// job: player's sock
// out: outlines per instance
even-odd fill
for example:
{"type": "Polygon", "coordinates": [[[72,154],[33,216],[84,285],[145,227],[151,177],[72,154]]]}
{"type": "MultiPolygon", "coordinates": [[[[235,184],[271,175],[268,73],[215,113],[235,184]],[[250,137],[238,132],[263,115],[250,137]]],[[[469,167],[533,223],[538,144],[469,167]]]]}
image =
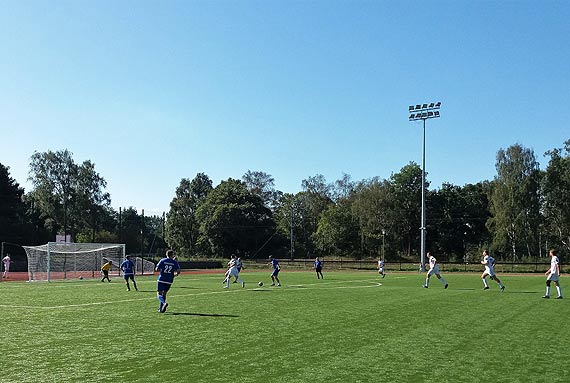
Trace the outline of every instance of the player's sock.
{"type": "Polygon", "coordinates": [[[557,291],[558,295],[558,296],[562,296],[561,289],[561,287],[560,286],[556,286],[557,291]]]}
{"type": "Polygon", "coordinates": [[[486,279],[487,278],[482,278],[482,280],[484,284],[484,285],[487,289],[489,286],[488,287],[488,283],[486,279]]]}
{"type": "Polygon", "coordinates": [[[426,278],[425,285],[425,286],[429,286],[429,278],[426,278]]]}
{"type": "Polygon", "coordinates": [[[550,286],[548,286],[547,285],[546,290],[545,296],[549,296],[550,294],[550,286]]]}
{"type": "Polygon", "coordinates": [[[443,285],[447,285],[447,283],[445,279],[445,278],[442,277],[440,280],[440,281],[443,285]]]}

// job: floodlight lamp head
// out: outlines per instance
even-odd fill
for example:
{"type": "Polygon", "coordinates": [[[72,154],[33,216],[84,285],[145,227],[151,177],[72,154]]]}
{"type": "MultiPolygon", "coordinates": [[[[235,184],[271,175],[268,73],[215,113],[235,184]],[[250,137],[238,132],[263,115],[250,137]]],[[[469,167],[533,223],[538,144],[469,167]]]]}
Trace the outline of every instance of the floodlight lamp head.
{"type": "Polygon", "coordinates": [[[440,108],[441,104],[441,102],[437,102],[435,105],[436,108],[440,108]]]}
{"type": "Polygon", "coordinates": [[[422,107],[422,109],[427,109],[428,108],[428,104],[423,104],[422,107]]]}

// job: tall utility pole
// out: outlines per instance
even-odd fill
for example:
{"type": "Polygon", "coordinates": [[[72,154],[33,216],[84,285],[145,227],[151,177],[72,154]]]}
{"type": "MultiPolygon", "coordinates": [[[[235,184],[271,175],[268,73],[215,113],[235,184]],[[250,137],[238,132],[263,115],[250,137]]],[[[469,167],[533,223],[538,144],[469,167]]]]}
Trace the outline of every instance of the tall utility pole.
{"type": "Polygon", "coordinates": [[[382,260],[386,261],[385,260],[385,236],[386,232],[385,229],[382,229],[382,260]]]}
{"type": "Polygon", "coordinates": [[[144,258],[144,236],[145,222],[144,209],[142,209],[141,222],[141,227],[140,231],[141,235],[141,258],[144,258]]]}
{"type": "Polygon", "coordinates": [[[294,246],[293,227],[293,223],[294,223],[293,219],[294,211],[294,207],[292,203],[291,206],[290,225],[290,244],[291,252],[290,256],[292,261],[294,257],[294,246]]]}
{"type": "Polygon", "coordinates": [[[422,159],[422,188],[421,192],[422,197],[421,206],[421,225],[420,229],[421,233],[421,246],[420,255],[421,259],[420,270],[425,272],[426,254],[426,222],[425,183],[426,179],[425,170],[425,149],[426,127],[426,119],[439,118],[440,114],[439,110],[441,106],[441,102],[432,103],[418,104],[409,106],[409,121],[414,121],[423,120],[423,136],[422,159]]]}

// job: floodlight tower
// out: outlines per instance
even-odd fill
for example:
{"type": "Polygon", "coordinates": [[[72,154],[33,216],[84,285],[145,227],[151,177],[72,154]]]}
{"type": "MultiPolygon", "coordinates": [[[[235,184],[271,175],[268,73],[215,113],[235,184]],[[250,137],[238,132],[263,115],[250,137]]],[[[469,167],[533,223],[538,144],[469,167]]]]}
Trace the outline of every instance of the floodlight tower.
{"type": "Polygon", "coordinates": [[[426,177],[425,172],[425,148],[426,126],[426,120],[428,119],[440,117],[440,112],[441,102],[434,102],[427,104],[418,104],[409,106],[409,121],[414,121],[423,120],[423,137],[422,160],[422,187],[421,218],[421,225],[420,229],[421,233],[421,261],[420,270],[425,272],[426,255],[426,251],[425,247],[426,243],[426,214],[425,191],[425,181],[426,177]]]}

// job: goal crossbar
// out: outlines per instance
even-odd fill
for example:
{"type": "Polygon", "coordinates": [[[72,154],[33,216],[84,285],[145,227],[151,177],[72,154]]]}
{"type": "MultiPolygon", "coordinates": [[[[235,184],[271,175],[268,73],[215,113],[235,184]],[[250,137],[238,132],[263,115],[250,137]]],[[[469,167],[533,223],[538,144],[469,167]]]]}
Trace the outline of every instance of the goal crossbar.
{"type": "Polygon", "coordinates": [[[66,243],[50,242],[46,244],[38,246],[23,246],[26,252],[28,260],[28,281],[35,281],[73,278],[94,277],[99,274],[101,266],[106,262],[113,261],[115,272],[118,272],[120,264],[125,257],[125,244],[83,243],[66,243]]]}

